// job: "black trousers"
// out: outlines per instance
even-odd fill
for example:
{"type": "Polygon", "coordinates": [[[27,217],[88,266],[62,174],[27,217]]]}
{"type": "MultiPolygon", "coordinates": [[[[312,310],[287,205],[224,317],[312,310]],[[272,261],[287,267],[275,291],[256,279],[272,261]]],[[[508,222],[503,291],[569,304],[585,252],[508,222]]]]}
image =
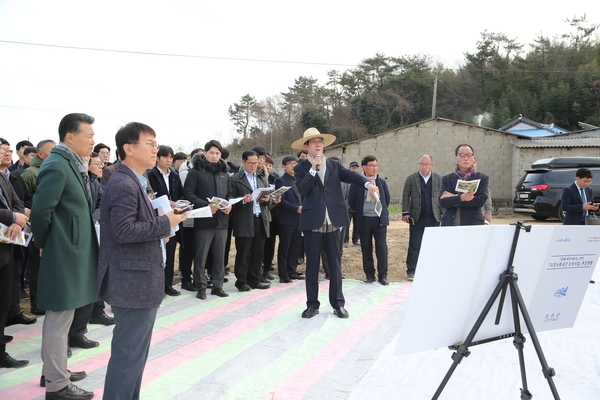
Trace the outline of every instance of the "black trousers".
{"type": "MultiPolygon", "coordinates": [[[[10,307],[13,281],[15,270],[14,262],[12,252],[11,253],[10,258],[7,264],[0,266],[0,358],[3,358],[6,348],[6,343],[4,339],[4,332],[7,315],[10,307]]],[[[5,244],[0,244],[0,246],[10,246],[5,244]]]]}
{"type": "Polygon", "coordinates": [[[263,272],[265,273],[268,271],[273,271],[274,269],[272,265],[275,254],[275,244],[277,232],[277,226],[272,220],[270,223],[270,235],[265,241],[265,245],[263,257],[263,272]]]}
{"type": "Polygon", "coordinates": [[[20,305],[21,285],[21,275],[24,268],[23,261],[22,262],[23,257],[22,254],[25,249],[24,247],[18,246],[13,249],[13,252],[16,252],[17,257],[14,262],[14,272],[12,290],[11,302],[8,314],[6,318],[9,319],[21,313],[20,305]]]}
{"type": "Polygon", "coordinates": [[[37,291],[39,275],[40,263],[41,260],[39,252],[39,248],[36,247],[33,241],[31,241],[28,247],[29,253],[29,259],[28,257],[30,276],[30,305],[32,309],[37,308],[37,291]]]}
{"type": "Polygon", "coordinates": [[[375,243],[375,252],[377,259],[377,274],[379,280],[387,278],[388,266],[387,229],[387,226],[380,226],[380,217],[363,217],[363,225],[359,233],[363,264],[363,268],[366,276],[373,278],[375,277],[375,268],[373,254],[373,239],[375,243]]]}
{"type": "Polygon", "coordinates": [[[291,225],[278,225],[279,237],[279,243],[277,259],[278,265],[278,274],[280,278],[287,278],[296,273],[297,259],[297,255],[299,250],[301,234],[297,226],[291,225]]]}
{"type": "Polygon", "coordinates": [[[407,268],[407,273],[415,273],[416,268],[420,251],[420,249],[425,228],[430,227],[436,227],[440,224],[432,217],[421,217],[413,224],[409,225],[409,243],[406,262],[407,268]]]}
{"type": "Polygon", "coordinates": [[[78,337],[83,336],[93,312],[94,304],[96,303],[91,303],[84,306],[77,308],[74,313],[74,317],[69,330],[69,339],[78,337]]]}
{"type": "Polygon", "coordinates": [[[264,246],[266,238],[266,232],[263,224],[262,217],[253,217],[254,233],[254,237],[235,237],[236,251],[235,265],[236,287],[240,288],[246,284],[254,289],[260,282],[259,278],[261,266],[263,258],[264,246]]]}
{"type": "Polygon", "coordinates": [[[192,282],[192,264],[194,260],[196,249],[195,236],[193,227],[184,227],[182,237],[182,243],[180,247],[179,256],[179,270],[182,275],[182,282],[192,282]]]}

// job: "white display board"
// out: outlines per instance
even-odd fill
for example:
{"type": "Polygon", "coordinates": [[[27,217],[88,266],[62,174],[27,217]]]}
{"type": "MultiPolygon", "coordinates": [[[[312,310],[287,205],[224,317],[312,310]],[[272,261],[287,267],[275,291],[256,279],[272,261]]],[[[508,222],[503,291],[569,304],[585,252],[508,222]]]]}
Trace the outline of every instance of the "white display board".
{"type": "MultiPolygon", "coordinates": [[[[416,274],[398,342],[397,353],[404,354],[434,349],[451,345],[465,339],[499,282],[499,277],[506,269],[516,227],[511,226],[480,226],[427,228],[424,235],[416,274]]],[[[600,253],[600,226],[544,226],[534,225],[529,233],[521,230],[513,264],[518,275],[518,285],[536,331],[572,327],[600,253]]],[[[506,295],[500,325],[494,325],[499,298],[495,302],[474,339],[476,341],[514,333],[510,296],[506,295]]],[[[522,331],[526,334],[527,330],[522,320],[522,331]]]]}

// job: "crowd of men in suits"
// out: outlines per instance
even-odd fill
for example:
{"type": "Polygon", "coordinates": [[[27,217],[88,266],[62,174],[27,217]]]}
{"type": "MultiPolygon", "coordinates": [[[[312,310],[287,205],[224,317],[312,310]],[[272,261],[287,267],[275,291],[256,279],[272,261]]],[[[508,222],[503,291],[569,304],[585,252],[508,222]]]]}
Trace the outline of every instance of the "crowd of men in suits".
{"type": "MultiPolygon", "coordinates": [[[[270,289],[275,265],[280,283],[287,284],[295,280],[306,280],[306,308],[301,317],[312,318],[319,314],[318,285],[321,265],[329,282],[329,303],[338,318],[348,318],[342,287],[341,254],[351,217],[360,242],[366,283],[388,285],[387,234],[390,193],[385,180],[378,176],[378,158],[369,155],[345,168],[336,157],[325,157],[322,150],[333,143],[336,137],[311,128],[291,145],[296,153],[282,158],[283,175],[273,173],[274,159],[261,146],[243,152],[240,167],[228,161],[228,151],[215,139],[189,154],[175,153],[171,147],[157,145],[154,129],[142,123],[128,123],[115,135],[117,162],[110,164],[111,148],[103,143],[94,145],[93,117],[83,114],[68,114],[59,124],[59,141],[43,140],[34,148],[27,140],[16,144],[19,160],[12,164],[11,144],[0,138],[0,222],[7,227],[7,235],[14,239],[30,221],[33,238],[27,248],[0,243],[0,326],[36,323],[21,312],[19,301],[26,277],[29,285],[32,315],[44,315],[41,386],[46,386],[46,399],[91,399],[93,394],[72,384],[85,378],[85,372],[71,372],[65,367],[72,348],[94,348],[100,344],[85,337],[88,323],[115,325],[106,380],[105,398],[138,398],[157,308],[165,295],[176,296],[182,294],[173,287],[176,250],[179,243],[179,269],[183,290],[193,291],[198,299],[206,300],[208,288],[211,295],[225,298],[230,244],[235,239],[236,254],[233,269],[236,288],[241,292],[270,289]],[[210,217],[188,219],[177,210],[185,204],[210,210],[210,217]],[[165,196],[173,210],[158,216],[152,201],[165,196]],[[104,313],[105,301],[112,306],[114,318],[104,313]],[[306,274],[296,269],[306,256],[306,274]],[[272,196],[272,190],[288,188],[281,196],[272,196]],[[274,236],[280,236],[277,251],[274,236]]],[[[414,274],[423,229],[428,226],[478,223],[483,220],[481,209],[487,198],[487,177],[472,168],[473,148],[463,144],[456,149],[457,171],[442,178],[431,171],[432,158],[424,154],[419,161],[419,172],[408,177],[403,196],[403,221],[411,222],[409,254],[407,264],[409,280],[414,274]],[[457,179],[479,179],[481,193],[455,193],[455,184],[457,179]]],[[[12,337],[4,335],[0,342],[0,367],[15,368],[27,365],[28,360],[14,360],[5,350],[12,337]]]]}

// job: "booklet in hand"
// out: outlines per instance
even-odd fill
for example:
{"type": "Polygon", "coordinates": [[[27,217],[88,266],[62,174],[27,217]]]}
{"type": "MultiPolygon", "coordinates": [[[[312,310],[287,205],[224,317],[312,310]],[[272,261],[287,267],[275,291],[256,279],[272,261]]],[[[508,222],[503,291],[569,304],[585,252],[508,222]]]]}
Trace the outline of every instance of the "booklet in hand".
{"type": "Polygon", "coordinates": [[[455,190],[458,192],[465,193],[474,193],[477,191],[480,181],[480,179],[470,181],[462,180],[458,179],[455,190]]]}

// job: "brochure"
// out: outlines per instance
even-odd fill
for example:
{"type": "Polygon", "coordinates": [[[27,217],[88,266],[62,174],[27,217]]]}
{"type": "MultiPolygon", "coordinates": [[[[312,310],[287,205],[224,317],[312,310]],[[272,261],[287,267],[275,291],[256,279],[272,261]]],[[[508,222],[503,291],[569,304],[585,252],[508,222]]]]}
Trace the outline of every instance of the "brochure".
{"type": "Polygon", "coordinates": [[[275,199],[281,196],[291,188],[292,187],[285,186],[283,186],[271,193],[271,197],[274,199],[275,199]]]}
{"type": "Polygon", "coordinates": [[[263,197],[272,193],[273,191],[273,189],[269,188],[258,188],[252,192],[252,197],[255,202],[262,197],[263,197]]]}
{"type": "Polygon", "coordinates": [[[207,199],[210,205],[211,205],[215,206],[221,210],[222,210],[239,202],[243,200],[243,197],[236,198],[227,200],[222,198],[217,197],[214,197],[207,199]]]}
{"type": "Polygon", "coordinates": [[[20,233],[17,236],[14,240],[10,239],[8,233],[8,226],[4,225],[5,224],[0,223],[0,243],[10,244],[14,244],[26,247],[29,243],[31,241],[32,235],[30,223],[27,223],[20,233]]]}
{"type": "Polygon", "coordinates": [[[480,181],[480,179],[470,181],[462,180],[458,179],[455,190],[458,192],[465,193],[474,193],[477,191],[480,181]]]}

